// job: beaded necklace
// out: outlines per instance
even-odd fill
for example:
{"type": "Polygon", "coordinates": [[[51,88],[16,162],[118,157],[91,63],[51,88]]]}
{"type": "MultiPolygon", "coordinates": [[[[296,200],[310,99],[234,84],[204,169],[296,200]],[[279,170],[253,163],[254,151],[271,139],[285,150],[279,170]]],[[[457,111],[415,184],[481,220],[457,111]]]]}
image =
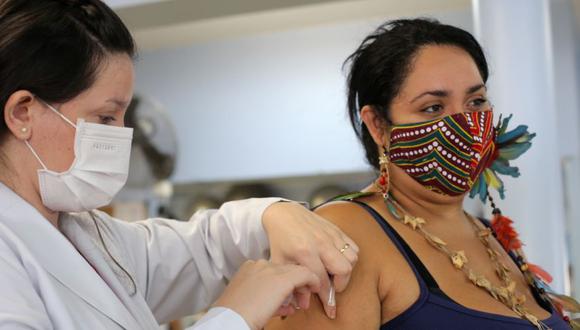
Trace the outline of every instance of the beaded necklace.
{"type": "Polygon", "coordinates": [[[499,286],[495,285],[483,275],[479,274],[469,267],[469,260],[463,250],[453,250],[449,248],[446,242],[423,228],[427,222],[425,219],[413,216],[402,207],[390,194],[386,194],[384,200],[390,214],[397,220],[402,222],[424,237],[428,243],[444,254],[448,256],[453,266],[458,270],[462,271],[472,284],[480,288],[487,291],[493,298],[499,301],[516,313],[517,315],[533,324],[538,329],[544,330],[551,329],[535,316],[524,306],[526,299],[525,295],[516,290],[516,283],[511,277],[509,268],[498,259],[499,253],[490,245],[490,237],[492,237],[492,231],[488,228],[481,229],[477,225],[475,218],[470,215],[465,213],[473,227],[479,240],[485,247],[489,257],[495,267],[496,274],[502,284],[499,286]]]}

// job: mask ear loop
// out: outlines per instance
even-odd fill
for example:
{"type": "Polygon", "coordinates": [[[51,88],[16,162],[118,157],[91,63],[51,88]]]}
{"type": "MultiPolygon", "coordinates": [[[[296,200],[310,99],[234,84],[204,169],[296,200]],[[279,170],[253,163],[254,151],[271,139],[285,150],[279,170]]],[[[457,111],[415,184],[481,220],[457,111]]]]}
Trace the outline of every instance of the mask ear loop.
{"type": "Polygon", "coordinates": [[[34,156],[45,170],[49,170],[48,169],[44,163],[42,161],[39,156],[32,147],[29,143],[28,140],[26,140],[24,141],[26,145],[32,153],[34,156]]]}
{"type": "Polygon", "coordinates": [[[69,119],[61,113],[55,108],[51,105],[40,99],[39,99],[41,102],[56,114],[62,118],[65,121],[72,126],[72,127],[77,128],[76,124],[75,124],[69,119]]]}
{"type": "MultiPolygon", "coordinates": [[[[46,102],[39,98],[39,97],[35,96],[40,102],[46,106],[52,111],[63,119],[63,120],[76,129],[77,127],[73,122],[66,117],[55,108],[46,102]]],[[[24,140],[25,143],[34,156],[45,170],[48,170],[47,166],[44,163],[36,152],[27,140],[24,140]]]]}

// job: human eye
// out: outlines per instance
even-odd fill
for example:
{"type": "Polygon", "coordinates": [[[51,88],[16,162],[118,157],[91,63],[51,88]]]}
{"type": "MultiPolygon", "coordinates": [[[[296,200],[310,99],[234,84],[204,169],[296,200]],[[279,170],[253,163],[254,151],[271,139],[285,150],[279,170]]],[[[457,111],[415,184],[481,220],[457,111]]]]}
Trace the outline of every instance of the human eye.
{"type": "Polygon", "coordinates": [[[443,111],[443,106],[439,104],[433,104],[435,105],[431,105],[422,109],[421,110],[422,113],[431,114],[435,115],[438,114],[443,111]]]}
{"type": "Polygon", "coordinates": [[[490,107],[490,105],[488,99],[484,97],[478,97],[476,98],[471,100],[468,104],[468,108],[471,110],[478,111],[485,110],[490,107]]]}
{"type": "Polygon", "coordinates": [[[102,124],[106,125],[110,125],[116,121],[116,119],[114,116],[104,115],[99,115],[99,122],[102,124]]]}

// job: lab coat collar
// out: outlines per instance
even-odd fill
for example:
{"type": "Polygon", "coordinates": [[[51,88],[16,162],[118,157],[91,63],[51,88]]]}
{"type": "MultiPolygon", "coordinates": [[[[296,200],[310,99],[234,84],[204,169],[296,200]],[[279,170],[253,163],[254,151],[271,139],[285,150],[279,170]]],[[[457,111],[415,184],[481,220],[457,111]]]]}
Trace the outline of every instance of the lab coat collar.
{"type": "Polygon", "coordinates": [[[87,212],[62,214],[59,223],[60,230],[95,269],[97,269],[101,277],[109,286],[140,325],[137,329],[158,329],[159,326],[152,313],[142,313],[150,310],[144,299],[132,299],[137,293],[137,287],[134,277],[131,273],[131,267],[127,265],[122,251],[107,231],[105,226],[98,224],[103,220],[96,211],[87,212]]]}
{"type": "Polygon", "coordinates": [[[0,182],[0,221],[16,234],[33,254],[44,269],[61,283],[88,303],[126,329],[136,328],[135,322],[131,317],[128,311],[111,289],[85,259],[80,255],[75,246],[33,207],[5,185],[0,182]]]}

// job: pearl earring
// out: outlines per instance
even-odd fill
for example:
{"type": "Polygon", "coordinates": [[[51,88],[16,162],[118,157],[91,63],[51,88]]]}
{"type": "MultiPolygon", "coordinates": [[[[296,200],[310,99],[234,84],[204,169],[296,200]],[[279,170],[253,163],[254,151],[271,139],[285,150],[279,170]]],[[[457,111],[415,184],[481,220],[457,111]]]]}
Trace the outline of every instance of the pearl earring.
{"type": "Polygon", "coordinates": [[[26,127],[22,127],[21,130],[22,133],[26,133],[28,130],[28,128],[26,127]]]}

